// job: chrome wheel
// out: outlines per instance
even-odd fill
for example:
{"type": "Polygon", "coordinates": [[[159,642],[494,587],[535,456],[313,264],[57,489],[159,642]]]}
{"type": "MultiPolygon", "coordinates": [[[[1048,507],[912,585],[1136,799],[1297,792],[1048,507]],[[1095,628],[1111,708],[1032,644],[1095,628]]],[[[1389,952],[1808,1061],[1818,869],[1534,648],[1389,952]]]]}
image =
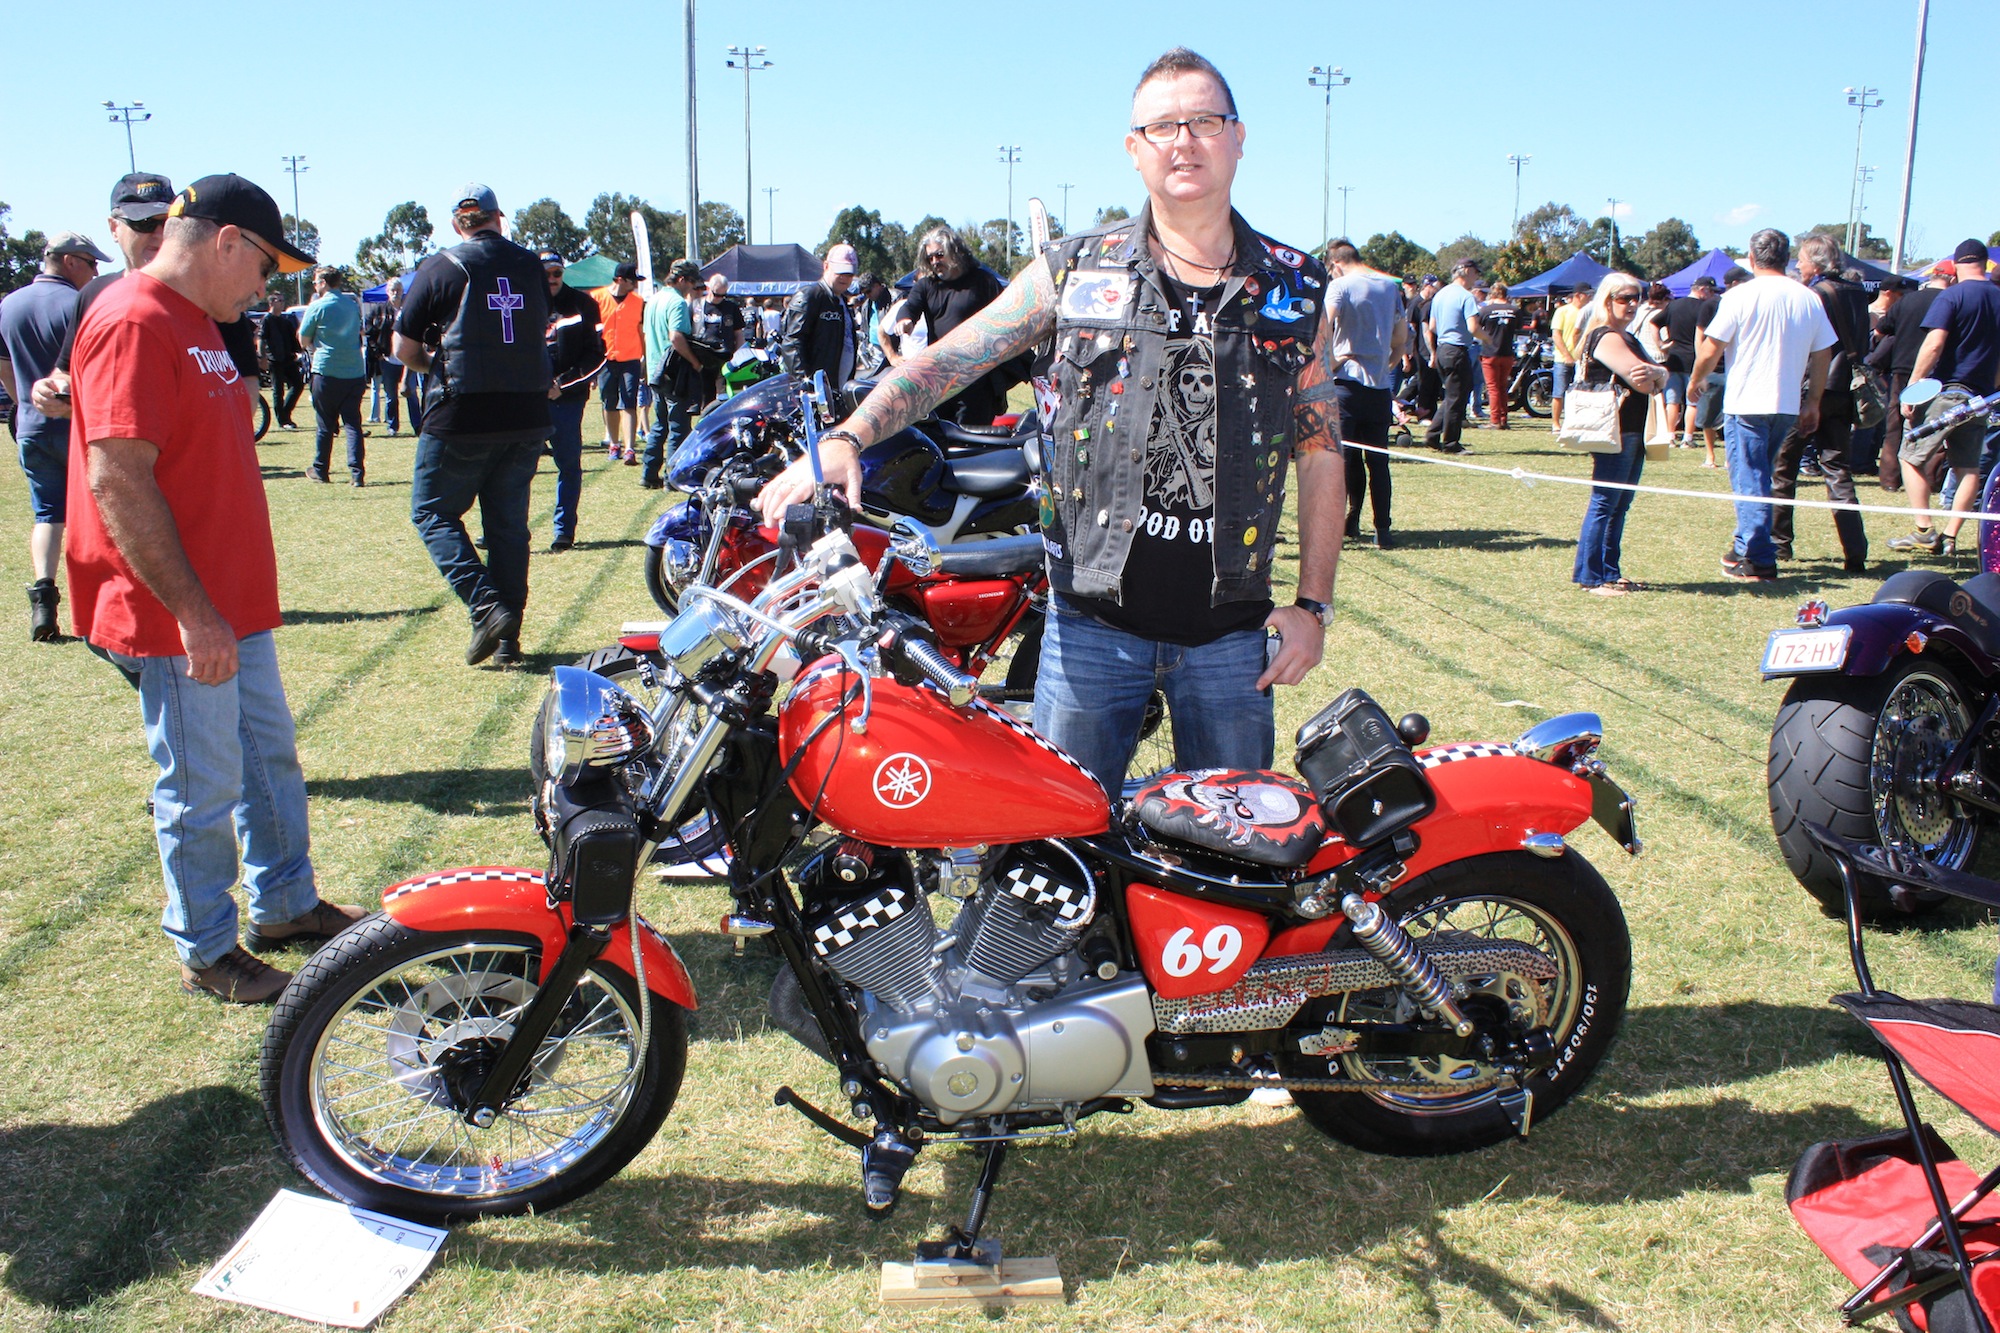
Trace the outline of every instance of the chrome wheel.
{"type": "Polygon", "coordinates": [[[641,1075],[640,1022],[630,999],[596,972],[587,973],[515,1093],[489,1128],[474,1129],[461,1114],[533,994],[539,956],[524,945],[468,942],[414,956],[367,981],[328,1020],[313,1051],[309,1094],[311,1113],[320,1137],[350,1171],[386,1185],[434,1196],[481,1198],[522,1193],[561,1175],[619,1130],[641,1075]]]}
{"type": "Polygon", "coordinates": [[[1878,711],[1869,762],[1869,787],[1873,817],[1883,846],[1905,850],[1947,868],[1960,869],[1970,857],[1976,834],[1975,822],[1943,788],[1938,779],[1947,760],[1964,737],[1970,724],[1969,712],[1952,682],[1921,669],[1900,679],[1878,711]]]}

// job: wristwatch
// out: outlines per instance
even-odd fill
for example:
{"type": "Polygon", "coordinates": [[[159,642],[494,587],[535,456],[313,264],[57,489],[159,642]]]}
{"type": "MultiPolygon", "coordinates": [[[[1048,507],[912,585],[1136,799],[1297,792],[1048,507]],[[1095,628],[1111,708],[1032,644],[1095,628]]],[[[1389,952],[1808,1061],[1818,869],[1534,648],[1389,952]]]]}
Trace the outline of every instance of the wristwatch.
{"type": "Polygon", "coordinates": [[[1313,615],[1324,627],[1329,626],[1333,617],[1333,609],[1330,604],[1301,596],[1295,598],[1293,605],[1313,615]]]}

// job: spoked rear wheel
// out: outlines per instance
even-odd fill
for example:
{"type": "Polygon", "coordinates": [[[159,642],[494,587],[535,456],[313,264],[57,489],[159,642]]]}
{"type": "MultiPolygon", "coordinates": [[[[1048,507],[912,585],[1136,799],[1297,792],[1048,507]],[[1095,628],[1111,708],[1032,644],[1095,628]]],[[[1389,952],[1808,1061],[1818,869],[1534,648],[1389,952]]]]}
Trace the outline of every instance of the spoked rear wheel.
{"type": "Polygon", "coordinates": [[[600,962],[589,971],[541,1048],[519,1090],[489,1128],[473,1128],[461,1113],[537,988],[540,944],[518,937],[483,932],[421,933],[380,915],[344,932],[303,967],[281,998],[263,1044],[259,1078],[268,1122],[293,1163],[314,1183],[346,1202],[433,1224],[554,1207],[592,1190],[618,1172],[651,1139],[674,1102],[686,1060],[686,1025],[681,1008],[651,995],[650,1041],[641,1049],[640,997],[630,976],[600,962]]]}
{"type": "MultiPolygon", "coordinates": [[[[1527,1077],[1523,1085],[1532,1095],[1532,1124],[1540,1124],[1579,1090],[1606,1054],[1622,1023],[1630,977],[1630,937],[1616,897],[1590,864],[1572,849],[1554,860],[1511,851],[1449,863],[1388,894],[1380,905],[1414,939],[1450,932],[1527,944],[1554,964],[1550,979],[1502,973],[1472,980],[1464,1006],[1527,1028],[1547,1028],[1557,1052],[1553,1063],[1527,1077]]],[[[1490,1067],[1446,1054],[1409,1054],[1397,1036],[1364,1036],[1358,1049],[1326,1061],[1294,1055],[1287,1071],[1299,1076],[1377,1079],[1396,1085],[1375,1092],[1293,1093],[1298,1110],[1321,1132],[1366,1151],[1402,1156],[1446,1155],[1493,1145],[1518,1132],[1498,1100],[1502,1087],[1490,1067]]],[[[1328,1023],[1409,1022],[1417,1015],[1399,990],[1348,995],[1328,1023]]]]}

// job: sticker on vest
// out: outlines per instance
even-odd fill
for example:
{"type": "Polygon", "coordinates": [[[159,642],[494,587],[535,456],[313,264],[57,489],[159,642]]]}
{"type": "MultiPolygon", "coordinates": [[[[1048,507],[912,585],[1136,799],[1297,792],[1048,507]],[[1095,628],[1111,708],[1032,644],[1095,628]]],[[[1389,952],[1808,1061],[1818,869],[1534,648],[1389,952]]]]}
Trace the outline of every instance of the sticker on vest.
{"type": "Polygon", "coordinates": [[[1304,256],[1297,252],[1286,247],[1275,245],[1267,245],[1267,249],[1273,257],[1290,268],[1297,269],[1301,268],[1304,261],[1304,256]]]}
{"type": "Polygon", "coordinates": [[[1090,271],[1074,274],[1064,286],[1060,306],[1060,317],[1071,320],[1094,322],[1108,322],[1122,319],[1131,299],[1135,281],[1132,274],[1118,272],[1090,271]]]}
{"type": "Polygon", "coordinates": [[[1273,286],[1259,313],[1265,318],[1289,323],[1299,320],[1314,310],[1314,302],[1310,299],[1295,295],[1288,288],[1273,286]]]}

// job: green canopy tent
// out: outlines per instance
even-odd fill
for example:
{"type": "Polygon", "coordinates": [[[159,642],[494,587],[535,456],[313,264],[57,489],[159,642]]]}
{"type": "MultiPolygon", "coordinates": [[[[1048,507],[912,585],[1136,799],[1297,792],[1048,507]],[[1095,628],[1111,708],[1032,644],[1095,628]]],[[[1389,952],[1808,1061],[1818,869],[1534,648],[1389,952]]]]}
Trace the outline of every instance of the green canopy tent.
{"type": "Polygon", "coordinates": [[[596,254],[566,266],[564,273],[564,283],[571,287],[589,290],[608,286],[611,282],[618,261],[604,254],[596,254]]]}

